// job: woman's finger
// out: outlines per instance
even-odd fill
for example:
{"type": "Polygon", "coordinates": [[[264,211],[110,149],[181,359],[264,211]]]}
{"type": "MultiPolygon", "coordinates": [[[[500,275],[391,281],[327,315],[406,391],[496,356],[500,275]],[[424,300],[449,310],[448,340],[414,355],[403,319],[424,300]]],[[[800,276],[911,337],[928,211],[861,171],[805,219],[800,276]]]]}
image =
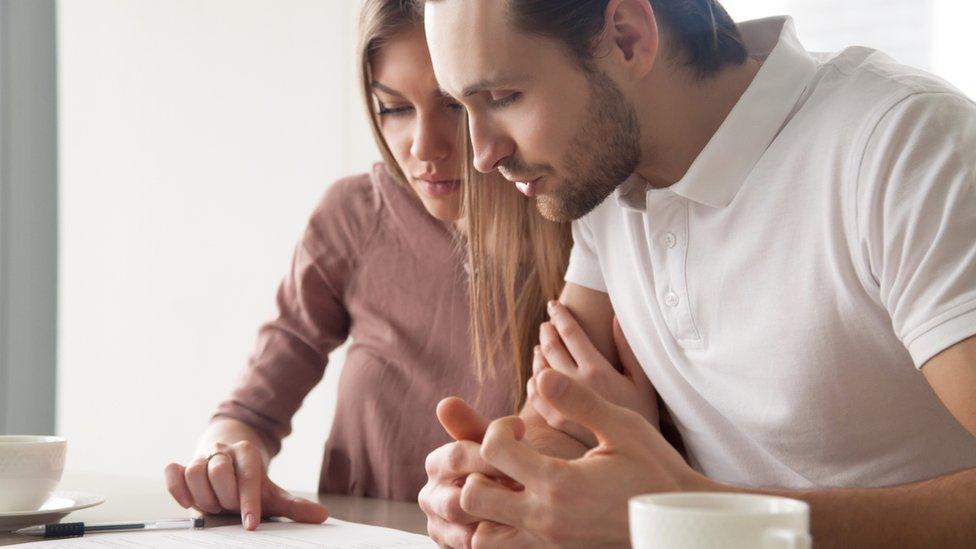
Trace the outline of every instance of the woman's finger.
{"type": "Polygon", "coordinates": [[[595,347],[590,339],[568,308],[553,299],[548,305],[550,321],[567,352],[573,359],[574,363],[581,367],[598,367],[613,368],[599,350],[595,347]]]}
{"type": "Polygon", "coordinates": [[[236,477],[242,523],[247,530],[253,530],[257,528],[262,514],[262,490],[263,484],[267,479],[263,459],[258,450],[249,446],[245,446],[234,452],[235,462],[238,473],[236,477]]]}
{"type": "Polygon", "coordinates": [[[236,510],[240,507],[238,488],[238,484],[234,461],[231,452],[226,451],[214,455],[207,461],[207,467],[210,484],[222,509],[227,510],[236,510]]]}
{"type": "Polygon", "coordinates": [[[532,361],[533,374],[534,376],[539,374],[545,369],[550,367],[545,358],[540,345],[536,345],[533,350],[533,363],[532,361]]]}
{"type": "Polygon", "coordinates": [[[208,475],[208,468],[207,459],[202,457],[194,460],[186,467],[184,475],[185,481],[194,501],[194,506],[203,512],[209,514],[219,514],[221,511],[221,507],[216,495],[211,487],[208,475]]]}
{"type": "Polygon", "coordinates": [[[547,322],[540,325],[540,346],[544,357],[549,366],[553,369],[569,376],[575,377],[578,373],[577,363],[566,349],[559,335],[552,323],[547,322]]]}
{"type": "Polygon", "coordinates": [[[186,509],[190,508],[194,502],[186,483],[185,478],[185,469],[182,465],[175,463],[169,463],[164,470],[164,476],[167,489],[180,506],[186,509]]]}

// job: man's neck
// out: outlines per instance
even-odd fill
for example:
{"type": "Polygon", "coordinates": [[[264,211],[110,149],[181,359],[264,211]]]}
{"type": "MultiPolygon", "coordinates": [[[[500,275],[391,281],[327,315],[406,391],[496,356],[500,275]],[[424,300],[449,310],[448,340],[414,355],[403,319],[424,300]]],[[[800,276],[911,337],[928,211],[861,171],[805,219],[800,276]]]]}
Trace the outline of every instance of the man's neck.
{"type": "Polygon", "coordinates": [[[641,96],[635,103],[642,134],[642,160],[636,172],[654,187],[663,188],[680,181],[719,128],[757,75],[762,65],[761,60],[749,58],[744,64],[727,68],[715,76],[702,80],[697,79],[688,69],[675,67],[672,63],[664,63],[660,70],[651,73],[645,82],[641,96]]]}

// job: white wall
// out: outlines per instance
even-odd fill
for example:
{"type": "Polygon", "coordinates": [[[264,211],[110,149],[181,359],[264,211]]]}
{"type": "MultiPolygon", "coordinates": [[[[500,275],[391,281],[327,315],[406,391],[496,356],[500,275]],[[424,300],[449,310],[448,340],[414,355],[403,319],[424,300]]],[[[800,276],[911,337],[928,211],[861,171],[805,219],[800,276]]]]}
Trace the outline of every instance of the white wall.
{"type": "MultiPolygon", "coordinates": [[[[187,459],[216,402],[226,394],[252,347],[258,325],[272,313],[274,292],[309,213],[327,184],[342,175],[367,169],[376,155],[356,90],[353,56],[356,3],[348,0],[60,0],[58,10],[60,149],[60,241],[58,431],[69,438],[69,467],[81,471],[108,471],[137,476],[159,476],[166,461],[187,459]]],[[[328,396],[338,369],[330,371],[331,385],[317,387],[294,423],[296,430],[272,470],[273,478],[294,489],[314,490],[332,409],[328,396]]]]}
{"type": "Polygon", "coordinates": [[[851,45],[862,45],[880,49],[901,62],[929,70],[946,79],[972,97],[976,97],[976,70],[972,62],[971,22],[976,18],[976,3],[969,0],[720,0],[736,21],[784,14],[793,16],[802,42],[807,49],[826,52],[835,51],[851,45]]]}

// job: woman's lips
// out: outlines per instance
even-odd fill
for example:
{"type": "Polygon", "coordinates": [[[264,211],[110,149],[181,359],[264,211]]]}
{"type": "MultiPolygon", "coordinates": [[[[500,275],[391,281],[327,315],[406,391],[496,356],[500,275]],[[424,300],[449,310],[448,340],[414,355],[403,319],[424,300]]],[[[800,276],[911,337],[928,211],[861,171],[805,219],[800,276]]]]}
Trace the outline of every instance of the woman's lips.
{"type": "Polygon", "coordinates": [[[441,198],[452,194],[460,188],[461,180],[431,180],[419,179],[417,180],[425,194],[433,198],[441,198]]]}

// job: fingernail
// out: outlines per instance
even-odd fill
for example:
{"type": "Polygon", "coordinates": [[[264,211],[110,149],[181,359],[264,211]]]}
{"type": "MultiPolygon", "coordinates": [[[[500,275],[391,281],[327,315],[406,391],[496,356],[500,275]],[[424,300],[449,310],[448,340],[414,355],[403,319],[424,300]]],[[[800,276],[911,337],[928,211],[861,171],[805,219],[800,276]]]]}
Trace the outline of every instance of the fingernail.
{"type": "Polygon", "coordinates": [[[565,391],[568,385],[568,380],[565,376],[555,373],[550,375],[551,380],[543,384],[546,396],[553,398],[558,397],[565,391]]]}
{"type": "Polygon", "coordinates": [[[247,513],[244,518],[244,525],[246,529],[250,530],[254,530],[257,526],[257,522],[253,513],[247,513]]]}
{"type": "Polygon", "coordinates": [[[558,303],[554,300],[550,300],[547,304],[547,310],[550,315],[554,314],[556,311],[556,303],[558,303]]]}

